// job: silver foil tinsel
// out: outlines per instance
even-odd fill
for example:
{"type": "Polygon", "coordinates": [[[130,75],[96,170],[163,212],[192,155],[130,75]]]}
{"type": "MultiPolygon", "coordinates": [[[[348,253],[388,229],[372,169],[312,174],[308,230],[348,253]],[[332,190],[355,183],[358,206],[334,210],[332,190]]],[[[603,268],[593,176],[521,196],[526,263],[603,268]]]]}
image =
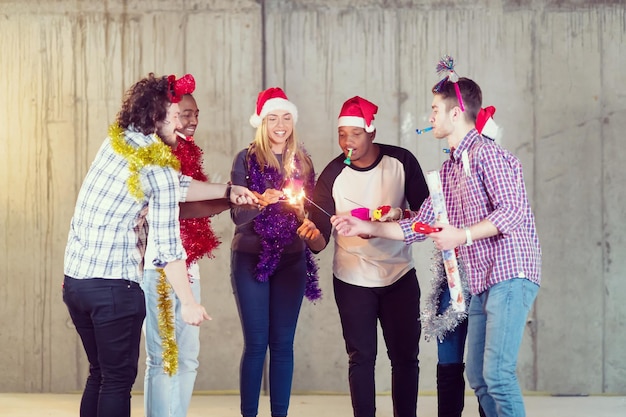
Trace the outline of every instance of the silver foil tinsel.
{"type": "Polygon", "coordinates": [[[426,341],[428,341],[432,338],[436,338],[441,342],[444,338],[446,334],[454,330],[461,322],[467,318],[467,311],[469,308],[470,295],[468,282],[464,264],[460,258],[457,259],[462,291],[466,304],[466,309],[462,312],[457,312],[449,305],[443,314],[437,314],[441,296],[443,290],[448,291],[446,273],[443,262],[441,251],[435,250],[433,256],[430,270],[434,273],[431,279],[431,291],[423,304],[421,315],[422,330],[426,341]]]}

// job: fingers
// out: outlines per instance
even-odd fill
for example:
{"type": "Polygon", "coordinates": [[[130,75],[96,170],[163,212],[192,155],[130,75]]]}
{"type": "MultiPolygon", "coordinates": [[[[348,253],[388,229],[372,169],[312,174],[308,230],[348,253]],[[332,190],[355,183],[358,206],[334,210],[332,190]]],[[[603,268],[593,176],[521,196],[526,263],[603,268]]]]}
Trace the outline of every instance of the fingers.
{"type": "Polygon", "coordinates": [[[213,320],[208,314],[203,306],[199,304],[195,304],[187,307],[183,307],[182,315],[185,323],[195,326],[199,326],[204,320],[213,320]]]}
{"type": "Polygon", "coordinates": [[[306,218],[305,218],[301,226],[297,229],[297,233],[300,238],[306,240],[314,240],[320,235],[320,231],[317,228],[313,222],[306,218]]]}
{"type": "Polygon", "coordinates": [[[273,189],[267,189],[263,194],[263,198],[268,201],[269,204],[273,204],[278,202],[280,198],[284,197],[283,196],[283,192],[279,190],[273,189]]]}
{"type": "Polygon", "coordinates": [[[243,186],[233,185],[231,188],[231,202],[238,205],[249,204],[259,204],[259,197],[247,188],[243,186]]]}

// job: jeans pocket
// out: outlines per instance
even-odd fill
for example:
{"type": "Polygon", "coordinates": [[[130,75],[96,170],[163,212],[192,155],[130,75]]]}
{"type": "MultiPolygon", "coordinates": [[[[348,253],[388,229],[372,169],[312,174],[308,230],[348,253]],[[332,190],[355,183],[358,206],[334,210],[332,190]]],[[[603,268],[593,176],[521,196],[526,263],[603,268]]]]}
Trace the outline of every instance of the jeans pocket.
{"type": "Polygon", "coordinates": [[[526,309],[529,310],[534,302],[538,291],[538,285],[532,282],[527,279],[521,279],[523,282],[523,289],[522,287],[523,295],[523,304],[526,309]]]}
{"type": "Polygon", "coordinates": [[[126,286],[114,286],[110,288],[112,301],[113,314],[118,317],[127,316],[145,315],[145,300],[143,290],[137,285],[133,284],[126,286]]]}

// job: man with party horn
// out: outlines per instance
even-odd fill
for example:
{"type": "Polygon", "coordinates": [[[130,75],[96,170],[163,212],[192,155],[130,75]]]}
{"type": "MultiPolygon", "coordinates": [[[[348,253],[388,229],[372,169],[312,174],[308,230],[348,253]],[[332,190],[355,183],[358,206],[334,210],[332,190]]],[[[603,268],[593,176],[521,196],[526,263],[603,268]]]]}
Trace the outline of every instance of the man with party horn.
{"type": "Polygon", "coordinates": [[[313,199],[318,206],[311,208],[309,221],[298,232],[306,236],[317,226],[321,232],[311,243],[311,249],[320,251],[328,244],[331,234],[335,237],[333,265],[333,286],[349,360],[348,376],[354,416],[374,416],[376,411],[374,374],[377,351],[378,322],[380,322],[392,368],[392,398],[395,417],[416,417],[419,371],[418,355],[421,332],[419,317],[420,290],[413,262],[411,248],[403,243],[382,239],[370,239],[366,236],[348,237],[339,235],[332,230],[330,218],[326,213],[353,214],[370,218],[370,207],[394,206],[397,210],[381,210],[379,221],[400,219],[409,210],[417,210],[429,194],[420,165],[414,155],[406,149],[375,142],[376,132],[374,117],[378,109],[375,104],[357,95],[343,103],[338,119],[338,141],[342,153],[330,161],[319,177],[316,185],[313,199]]]}
{"type": "Polygon", "coordinates": [[[439,250],[458,249],[460,257],[466,263],[469,286],[472,296],[469,308],[468,334],[467,377],[487,417],[525,416],[523,399],[516,375],[517,359],[528,314],[539,289],[541,270],[541,251],[536,231],[534,217],[527,197],[521,164],[518,158],[495,142],[480,135],[475,126],[482,99],[481,88],[469,78],[460,78],[455,81],[443,80],[433,87],[432,112],[430,118],[435,139],[447,139],[451,150],[450,159],[444,162],[440,170],[441,184],[450,224],[437,222],[431,197],[426,200],[415,217],[390,223],[366,222],[350,216],[334,216],[331,221],[338,234],[344,236],[371,235],[410,243],[431,238],[439,250]],[[411,226],[416,222],[430,224],[443,230],[428,235],[414,231],[411,226]]]}

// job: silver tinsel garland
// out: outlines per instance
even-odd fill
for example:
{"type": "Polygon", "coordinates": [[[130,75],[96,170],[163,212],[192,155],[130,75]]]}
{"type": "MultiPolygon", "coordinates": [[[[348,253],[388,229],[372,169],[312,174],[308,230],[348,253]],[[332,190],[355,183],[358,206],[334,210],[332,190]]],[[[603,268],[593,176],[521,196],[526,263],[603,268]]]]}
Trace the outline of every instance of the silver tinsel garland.
{"type": "Polygon", "coordinates": [[[457,258],[459,272],[461,283],[461,291],[464,297],[466,305],[465,311],[461,312],[457,312],[449,305],[443,314],[437,314],[441,296],[443,290],[448,291],[447,282],[447,277],[443,262],[441,251],[436,250],[433,255],[430,269],[433,273],[431,280],[432,289],[425,301],[420,317],[421,319],[422,329],[426,342],[433,338],[437,338],[441,343],[447,333],[452,332],[461,322],[467,318],[467,313],[470,298],[469,289],[465,267],[460,258],[457,258]]]}

